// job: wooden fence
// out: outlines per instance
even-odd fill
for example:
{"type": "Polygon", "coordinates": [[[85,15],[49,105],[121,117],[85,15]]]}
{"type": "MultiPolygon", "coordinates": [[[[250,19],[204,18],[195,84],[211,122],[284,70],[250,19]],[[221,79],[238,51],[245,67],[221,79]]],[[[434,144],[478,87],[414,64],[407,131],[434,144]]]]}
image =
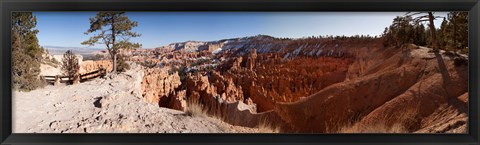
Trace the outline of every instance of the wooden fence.
{"type": "MultiPolygon", "coordinates": [[[[78,80],[79,78],[79,82],[84,82],[95,78],[102,77],[106,75],[106,69],[102,69],[102,68],[97,70],[83,74],[80,74],[78,80]]],[[[54,84],[61,83],[73,83],[73,80],[69,80],[71,79],[67,76],[62,76],[58,75],[56,76],[42,76],[46,81],[49,84],[56,85],[54,84]]]]}

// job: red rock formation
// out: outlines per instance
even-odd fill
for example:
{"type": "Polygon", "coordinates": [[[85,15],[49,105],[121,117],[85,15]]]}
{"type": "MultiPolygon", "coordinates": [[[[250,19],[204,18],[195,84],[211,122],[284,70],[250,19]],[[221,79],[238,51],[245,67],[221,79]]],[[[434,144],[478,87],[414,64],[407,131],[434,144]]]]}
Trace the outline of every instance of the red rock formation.
{"type": "Polygon", "coordinates": [[[447,108],[464,116],[466,115],[464,105],[459,105],[457,97],[463,94],[467,91],[467,66],[455,66],[451,60],[444,56],[439,55],[435,56],[431,59],[418,56],[412,56],[412,50],[405,50],[397,49],[397,52],[383,60],[378,61],[374,64],[367,65],[364,70],[372,70],[368,74],[355,79],[330,86],[307,98],[294,103],[280,104],[275,107],[275,111],[295,130],[301,132],[334,132],[349,124],[354,123],[356,127],[361,129],[353,131],[362,132],[362,126],[366,128],[381,125],[390,128],[398,124],[403,127],[405,132],[415,132],[433,124],[427,121],[430,117],[434,118],[436,112],[442,112],[443,108],[447,108]],[[384,67],[377,68],[379,65],[384,67]]]}
{"type": "Polygon", "coordinates": [[[254,49],[250,51],[249,55],[247,56],[247,60],[246,64],[247,62],[246,66],[248,70],[253,70],[254,66],[255,66],[255,62],[257,58],[257,55],[255,47],[254,49]]]}
{"type": "MultiPolygon", "coordinates": [[[[202,104],[207,112],[219,116],[226,122],[236,125],[254,127],[266,121],[288,132],[371,132],[367,128],[377,125],[384,127],[383,130],[373,130],[379,132],[393,132],[392,128],[400,126],[396,131],[413,132],[466,132],[468,94],[467,89],[467,65],[455,65],[453,58],[440,54],[427,53],[428,48],[414,49],[410,46],[406,48],[384,48],[380,39],[366,40],[345,39],[347,40],[300,39],[289,42],[285,48],[275,48],[283,51],[257,53],[257,49],[252,49],[249,54],[239,50],[227,50],[222,54],[217,54],[214,58],[221,60],[218,65],[213,71],[205,70],[199,70],[188,74],[182,84],[162,92],[154,93],[149,97],[152,102],[168,102],[164,106],[181,110],[185,108],[186,101],[196,101],[202,104]],[[169,101],[163,101],[159,98],[164,98],[169,101]],[[178,89],[180,85],[184,89],[178,89]]],[[[173,59],[168,59],[168,63],[175,66],[177,61],[186,61],[183,65],[191,63],[189,59],[209,55],[199,53],[185,54],[181,52],[175,52],[173,59]]],[[[162,85],[148,85],[157,87],[162,85]]]]}
{"type": "Polygon", "coordinates": [[[101,68],[105,68],[107,71],[108,72],[112,71],[112,65],[111,61],[107,60],[101,60],[97,61],[84,61],[81,63],[80,72],[81,74],[90,72],[95,71],[101,68]]]}
{"type": "MultiPolygon", "coordinates": [[[[178,72],[176,72],[172,74],[168,74],[168,71],[165,69],[153,68],[155,69],[145,69],[142,84],[142,95],[148,102],[157,103],[163,103],[161,101],[163,97],[168,97],[169,95],[176,94],[176,89],[181,85],[180,78],[178,74],[178,72]]],[[[175,98],[180,100],[182,99],[180,98],[175,98]]]]}

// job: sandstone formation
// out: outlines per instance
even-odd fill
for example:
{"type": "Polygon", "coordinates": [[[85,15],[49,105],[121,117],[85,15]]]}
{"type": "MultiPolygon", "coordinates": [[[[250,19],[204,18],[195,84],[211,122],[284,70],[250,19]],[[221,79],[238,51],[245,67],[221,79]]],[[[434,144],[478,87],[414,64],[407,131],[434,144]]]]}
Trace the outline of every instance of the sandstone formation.
{"type": "Polygon", "coordinates": [[[80,63],[80,72],[81,74],[90,72],[95,71],[101,68],[103,68],[107,70],[107,72],[111,72],[113,67],[111,61],[107,60],[94,61],[88,60],[87,61],[83,61],[81,65],[80,63]]]}
{"type": "MultiPolygon", "coordinates": [[[[165,104],[170,102],[164,100],[170,100],[165,98],[172,96],[173,96],[177,94],[176,89],[179,88],[180,84],[181,84],[180,79],[178,72],[172,73],[174,74],[170,74],[164,69],[157,69],[155,68],[151,69],[144,69],[143,73],[142,86],[142,95],[146,100],[147,102],[165,104]]],[[[175,99],[179,99],[178,96],[177,98],[173,98],[175,99]]],[[[164,106],[166,105],[162,105],[160,106],[164,106]]],[[[182,98],[184,97],[183,95],[182,98]]]]}
{"type": "Polygon", "coordinates": [[[288,132],[466,132],[466,103],[458,103],[458,97],[467,93],[467,65],[456,65],[453,60],[460,56],[447,56],[442,52],[437,54],[429,52],[429,48],[419,48],[412,46],[401,48],[384,48],[380,40],[355,40],[335,41],[317,42],[311,40],[304,42],[291,43],[279,53],[265,53],[257,54],[255,47],[249,53],[238,53],[230,56],[213,71],[194,73],[185,80],[187,90],[186,99],[199,100],[211,114],[222,117],[226,122],[236,125],[254,127],[265,121],[288,132]],[[248,110],[239,109],[244,103],[255,108],[248,110]],[[376,125],[382,127],[377,129],[370,129],[376,125]],[[439,119],[443,121],[433,121],[439,119]]]}
{"type": "MultiPolygon", "coordinates": [[[[121,94],[136,94],[130,103],[148,102],[147,104],[162,108],[170,108],[188,113],[197,108],[209,116],[223,121],[229,124],[253,128],[267,126],[281,132],[294,133],[434,133],[466,133],[468,121],[468,57],[464,55],[453,55],[442,52],[434,53],[428,48],[409,45],[402,47],[384,47],[382,39],[364,38],[348,38],[344,39],[326,38],[282,39],[259,35],[259,36],[204,42],[192,41],[172,44],[156,49],[143,49],[129,52],[132,56],[129,60],[141,65],[135,73],[123,76],[130,89],[121,94]]],[[[109,61],[100,61],[94,62],[84,61],[81,68],[86,72],[103,67],[111,68],[109,61]]],[[[110,97],[102,97],[97,101],[104,106],[102,101],[108,101],[110,97]]],[[[102,84],[105,80],[100,79],[89,85],[102,84]]],[[[145,112],[157,115],[163,113],[151,112],[149,107],[145,112]]],[[[110,83],[117,82],[111,78],[110,83]]]]}

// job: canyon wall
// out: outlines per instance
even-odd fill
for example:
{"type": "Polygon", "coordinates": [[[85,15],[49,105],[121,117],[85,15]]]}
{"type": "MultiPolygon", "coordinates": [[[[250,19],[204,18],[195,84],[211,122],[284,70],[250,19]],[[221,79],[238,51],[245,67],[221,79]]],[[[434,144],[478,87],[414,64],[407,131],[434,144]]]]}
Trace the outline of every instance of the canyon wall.
{"type": "Polygon", "coordinates": [[[143,96],[147,102],[156,103],[163,107],[167,107],[179,110],[183,110],[185,106],[185,94],[178,90],[181,84],[180,77],[177,72],[173,73],[167,71],[167,69],[155,68],[144,68],[143,75],[142,85],[141,91],[143,96]]]}
{"type": "MultiPolygon", "coordinates": [[[[363,40],[347,40],[328,41],[312,40],[291,41],[288,45],[282,44],[267,51],[255,48],[241,49],[225,49],[224,53],[216,54],[214,58],[222,61],[211,70],[203,69],[194,70],[182,75],[177,72],[167,73],[169,69],[146,71],[142,85],[145,99],[164,107],[185,110],[192,103],[200,104],[207,113],[222,119],[229,124],[251,127],[256,127],[263,124],[279,128],[284,132],[318,132],[327,133],[350,132],[356,133],[363,132],[466,132],[467,111],[468,93],[468,64],[460,63],[465,56],[448,55],[444,52],[434,53],[427,48],[413,46],[384,48],[381,39],[363,40]]],[[[194,68],[202,68],[201,64],[194,68]]],[[[223,45],[227,47],[234,45],[223,45]]]]}

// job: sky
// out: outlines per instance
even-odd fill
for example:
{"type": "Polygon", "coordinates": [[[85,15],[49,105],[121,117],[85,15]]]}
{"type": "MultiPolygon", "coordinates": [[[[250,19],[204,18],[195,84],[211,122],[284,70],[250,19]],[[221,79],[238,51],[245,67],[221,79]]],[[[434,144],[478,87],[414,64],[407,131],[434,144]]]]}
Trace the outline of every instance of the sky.
{"type": "MultiPolygon", "coordinates": [[[[142,45],[143,48],[154,48],[170,44],[176,42],[182,42],[190,40],[199,41],[211,41],[232,38],[251,36],[262,34],[276,37],[299,38],[311,36],[328,35],[344,35],[349,36],[358,34],[361,35],[378,35],[382,33],[385,27],[388,27],[396,16],[402,16],[406,12],[127,12],[126,15],[132,20],[138,22],[138,26],[131,30],[141,34],[141,37],[129,39],[142,45]]],[[[89,18],[95,16],[96,12],[35,12],[33,13],[37,18],[38,39],[41,46],[81,47],[100,48],[106,48],[102,45],[88,46],[79,44],[86,40],[94,34],[87,35],[83,34],[89,29],[89,18]]],[[[435,26],[440,26],[442,19],[435,20],[435,26]]],[[[437,12],[436,15],[442,16],[446,16],[446,12],[437,12]]]]}

